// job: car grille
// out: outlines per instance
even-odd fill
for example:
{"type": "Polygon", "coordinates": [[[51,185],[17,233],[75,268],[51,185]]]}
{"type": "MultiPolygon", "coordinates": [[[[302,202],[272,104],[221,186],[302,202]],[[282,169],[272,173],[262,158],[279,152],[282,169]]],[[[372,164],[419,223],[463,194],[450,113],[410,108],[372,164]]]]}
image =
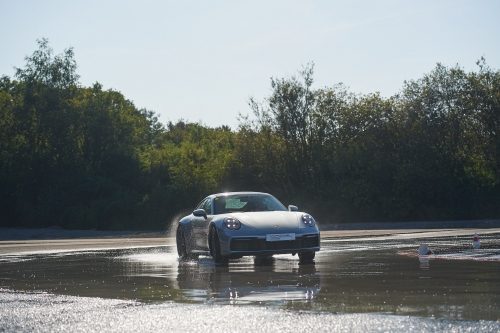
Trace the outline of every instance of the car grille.
{"type": "Polygon", "coordinates": [[[267,241],[264,239],[251,238],[243,239],[232,239],[230,246],[231,251],[261,251],[284,250],[297,250],[306,248],[317,247],[319,246],[319,238],[316,234],[314,235],[305,235],[301,237],[294,240],[280,241],[267,241]]]}

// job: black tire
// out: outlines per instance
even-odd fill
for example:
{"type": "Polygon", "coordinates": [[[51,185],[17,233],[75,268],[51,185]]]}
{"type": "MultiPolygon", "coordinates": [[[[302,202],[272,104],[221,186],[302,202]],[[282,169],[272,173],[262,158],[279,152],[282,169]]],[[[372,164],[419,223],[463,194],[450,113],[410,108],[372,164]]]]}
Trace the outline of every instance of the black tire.
{"type": "Polygon", "coordinates": [[[221,255],[220,246],[220,242],[218,234],[216,228],[212,226],[210,230],[210,251],[215,263],[218,264],[223,264],[228,262],[228,258],[221,255]]]}
{"type": "Polygon", "coordinates": [[[189,258],[188,257],[185,235],[182,225],[179,225],[177,229],[176,236],[177,251],[178,253],[179,258],[184,260],[189,258]]]}
{"type": "Polygon", "coordinates": [[[314,251],[312,252],[302,252],[298,253],[299,260],[302,262],[309,262],[314,260],[315,256],[315,252],[314,251]]]}

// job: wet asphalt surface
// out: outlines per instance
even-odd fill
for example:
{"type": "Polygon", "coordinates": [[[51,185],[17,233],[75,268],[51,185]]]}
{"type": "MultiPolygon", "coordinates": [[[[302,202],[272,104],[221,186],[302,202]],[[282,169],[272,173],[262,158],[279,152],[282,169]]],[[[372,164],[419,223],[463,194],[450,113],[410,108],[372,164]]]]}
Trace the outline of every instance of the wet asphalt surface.
{"type": "Polygon", "coordinates": [[[199,331],[238,332],[253,331],[380,332],[436,331],[459,332],[500,332],[500,234],[493,234],[481,237],[482,249],[472,250],[471,237],[441,237],[420,239],[400,237],[387,240],[383,237],[365,238],[322,238],[322,248],[313,263],[299,263],[297,256],[281,255],[268,260],[258,260],[251,257],[231,261],[227,266],[215,266],[210,257],[201,257],[197,260],[180,262],[172,246],[118,250],[15,255],[0,255],[0,332],[23,331],[55,332],[60,331],[199,331]],[[425,241],[434,251],[435,255],[419,257],[416,250],[425,241]]]}

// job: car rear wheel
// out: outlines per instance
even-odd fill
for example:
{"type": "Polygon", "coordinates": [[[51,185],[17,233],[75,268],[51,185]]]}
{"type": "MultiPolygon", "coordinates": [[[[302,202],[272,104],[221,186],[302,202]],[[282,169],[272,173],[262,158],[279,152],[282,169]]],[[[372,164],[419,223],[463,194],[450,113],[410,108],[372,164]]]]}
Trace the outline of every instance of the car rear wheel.
{"type": "Polygon", "coordinates": [[[177,251],[178,253],[179,258],[183,259],[187,259],[188,255],[186,245],[186,240],[184,231],[182,225],[179,225],[177,229],[176,236],[177,251]]]}
{"type": "Polygon", "coordinates": [[[302,252],[298,253],[299,259],[302,262],[306,262],[314,260],[315,256],[315,252],[314,251],[312,252],[302,252]]]}
{"type": "Polygon", "coordinates": [[[218,264],[228,263],[228,258],[221,255],[220,246],[220,242],[217,230],[213,225],[210,230],[210,251],[215,263],[218,264]]]}

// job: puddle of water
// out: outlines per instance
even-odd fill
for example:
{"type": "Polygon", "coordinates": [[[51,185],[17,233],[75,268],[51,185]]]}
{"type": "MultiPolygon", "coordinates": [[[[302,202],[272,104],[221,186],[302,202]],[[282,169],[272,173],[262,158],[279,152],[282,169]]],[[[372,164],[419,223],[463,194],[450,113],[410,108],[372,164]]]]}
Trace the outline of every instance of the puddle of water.
{"type": "MultiPolygon", "coordinates": [[[[200,257],[197,261],[179,262],[172,247],[141,249],[3,257],[0,262],[0,289],[35,291],[45,291],[56,294],[135,300],[143,302],[161,302],[248,305],[253,305],[286,309],[340,313],[377,313],[453,319],[500,320],[500,262],[471,260],[438,260],[434,257],[399,255],[403,252],[414,253],[420,240],[360,241],[325,242],[313,264],[300,264],[296,256],[281,255],[265,261],[248,258],[232,261],[226,266],[215,266],[210,257],[200,257]]],[[[449,256],[472,258],[481,252],[466,247],[470,239],[446,238],[424,239],[426,243],[445,259],[449,256]]],[[[492,235],[489,239],[483,238],[482,254],[496,259],[500,252],[494,245],[498,236],[492,235]]]]}

